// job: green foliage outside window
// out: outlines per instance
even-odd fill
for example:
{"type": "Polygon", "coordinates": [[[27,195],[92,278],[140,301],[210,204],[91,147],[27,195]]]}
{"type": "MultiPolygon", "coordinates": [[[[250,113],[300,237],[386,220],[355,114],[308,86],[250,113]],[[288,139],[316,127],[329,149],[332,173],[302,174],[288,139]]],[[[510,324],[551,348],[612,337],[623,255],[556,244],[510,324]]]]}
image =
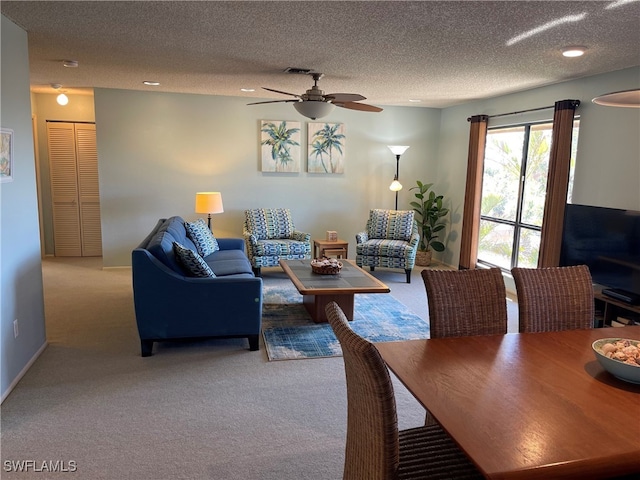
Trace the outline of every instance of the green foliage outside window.
{"type": "MultiPolygon", "coordinates": [[[[515,266],[536,267],[540,245],[540,231],[542,224],[546,194],[548,169],[552,135],[552,123],[515,126],[490,130],[487,136],[481,210],[482,220],[480,224],[479,236],[478,259],[508,269],[515,266]],[[517,247],[517,255],[512,255],[513,249],[517,247]]],[[[578,124],[576,120],[573,133],[570,188],[572,183],[578,133],[578,124]]]]}

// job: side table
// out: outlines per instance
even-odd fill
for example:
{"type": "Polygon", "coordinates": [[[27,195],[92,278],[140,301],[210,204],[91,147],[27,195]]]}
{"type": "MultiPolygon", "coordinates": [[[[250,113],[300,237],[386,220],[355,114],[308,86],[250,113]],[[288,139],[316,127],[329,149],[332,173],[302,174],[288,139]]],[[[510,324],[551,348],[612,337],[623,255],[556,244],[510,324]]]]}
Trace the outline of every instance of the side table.
{"type": "Polygon", "coordinates": [[[330,241],[313,239],[314,258],[321,258],[322,256],[338,258],[347,258],[348,254],[348,242],[343,240],[338,239],[337,241],[330,241]]]}

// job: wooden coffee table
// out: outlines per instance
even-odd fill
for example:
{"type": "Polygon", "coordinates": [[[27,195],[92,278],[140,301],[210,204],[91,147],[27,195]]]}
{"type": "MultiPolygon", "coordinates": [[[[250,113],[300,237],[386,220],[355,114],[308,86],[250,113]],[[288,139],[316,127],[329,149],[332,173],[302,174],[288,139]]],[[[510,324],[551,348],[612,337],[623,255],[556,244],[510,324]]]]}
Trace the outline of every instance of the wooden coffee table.
{"type": "Polygon", "coordinates": [[[336,275],[324,275],[313,273],[310,264],[310,260],[280,260],[280,264],[284,271],[291,280],[297,289],[303,296],[303,303],[315,323],[327,322],[325,306],[334,300],[340,307],[349,320],[353,320],[354,302],[354,295],[366,293],[389,293],[390,289],[384,284],[356,265],[354,261],[344,259],[342,271],[336,275]]]}

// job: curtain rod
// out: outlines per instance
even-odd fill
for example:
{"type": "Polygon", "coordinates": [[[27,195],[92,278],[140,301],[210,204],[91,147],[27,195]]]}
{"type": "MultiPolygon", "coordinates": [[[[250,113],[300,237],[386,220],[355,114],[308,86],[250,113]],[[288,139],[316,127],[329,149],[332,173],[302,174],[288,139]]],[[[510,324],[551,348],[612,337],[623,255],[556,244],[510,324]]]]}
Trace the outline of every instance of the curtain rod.
{"type": "Polygon", "coordinates": [[[563,100],[553,105],[524,110],[505,113],[493,115],[478,115],[471,117],[467,118],[467,121],[483,121],[482,118],[485,121],[490,118],[495,118],[499,117],[531,112],[543,110],[548,109],[554,109],[558,106],[560,109],[564,109],[569,108],[574,109],[581,104],[579,100],[563,100]]]}
{"type": "Polygon", "coordinates": [[[554,109],[556,105],[551,105],[553,106],[548,106],[530,109],[524,110],[505,113],[492,115],[477,115],[467,118],[467,121],[486,121],[490,118],[495,118],[499,117],[519,114],[543,110],[548,109],[554,109]]]}
{"type": "Polygon", "coordinates": [[[493,115],[489,115],[488,118],[495,118],[505,116],[514,115],[518,114],[531,112],[543,110],[547,109],[551,109],[555,108],[555,105],[550,105],[552,106],[548,106],[531,109],[524,110],[511,112],[507,113],[493,115]]]}

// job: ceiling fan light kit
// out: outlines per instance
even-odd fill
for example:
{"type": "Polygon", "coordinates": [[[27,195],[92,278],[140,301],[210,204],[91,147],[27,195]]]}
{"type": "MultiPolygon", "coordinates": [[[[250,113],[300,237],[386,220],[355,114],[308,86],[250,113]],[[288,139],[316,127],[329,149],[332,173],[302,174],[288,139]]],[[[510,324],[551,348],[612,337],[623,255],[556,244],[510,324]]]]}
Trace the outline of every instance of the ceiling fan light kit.
{"type": "Polygon", "coordinates": [[[357,102],[367,99],[363,96],[358,94],[337,93],[327,94],[317,86],[319,79],[323,77],[323,73],[315,72],[292,71],[292,69],[286,69],[291,73],[308,73],[314,80],[314,85],[303,94],[300,95],[264,87],[263,89],[273,92],[291,96],[297,99],[277,100],[249,103],[248,105],[264,104],[271,103],[294,103],[294,107],[300,114],[313,120],[324,117],[330,113],[336,106],[348,109],[371,112],[381,112],[382,108],[357,102]]]}
{"type": "Polygon", "coordinates": [[[330,113],[334,110],[335,106],[334,104],[322,101],[314,101],[311,100],[307,101],[302,101],[294,103],[293,104],[294,107],[300,114],[313,120],[324,117],[330,113]]]}

